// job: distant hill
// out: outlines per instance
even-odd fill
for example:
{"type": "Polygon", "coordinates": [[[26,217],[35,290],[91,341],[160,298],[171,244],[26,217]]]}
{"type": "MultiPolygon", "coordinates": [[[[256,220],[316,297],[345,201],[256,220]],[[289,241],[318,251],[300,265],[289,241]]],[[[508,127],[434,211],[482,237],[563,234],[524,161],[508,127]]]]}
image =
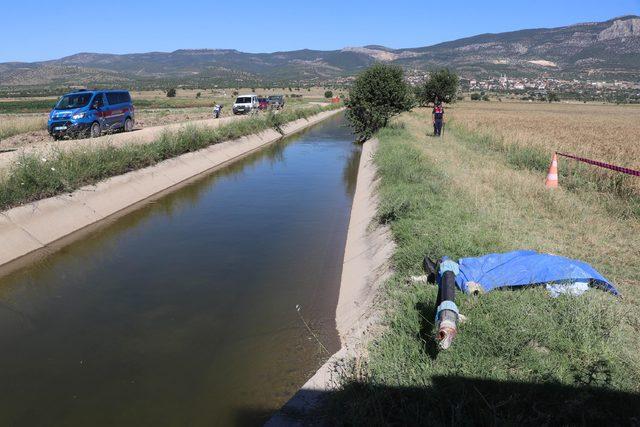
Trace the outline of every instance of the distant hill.
{"type": "Polygon", "coordinates": [[[303,50],[255,54],[226,49],[183,50],[119,55],[111,54],[81,53],[55,60],[30,63],[0,63],[0,86],[64,85],[75,84],[151,84],[170,81],[188,84],[226,84],[238,82],[258,84],[272,82],[323,82],[354,74],[377,61],[395,63],[411,69],[426,70],[444,66],[453,68],[466,77],[494,76],[503,73],[511,75],[539,75],[544,72],[550,76],[619,79],[640,81],[640,16],[626,16],[603,22],[586,23],[556,28],[531,29],[504,33],[479,35],[426,47],[395,49],[374,45],[330,51],[303,50]]]}

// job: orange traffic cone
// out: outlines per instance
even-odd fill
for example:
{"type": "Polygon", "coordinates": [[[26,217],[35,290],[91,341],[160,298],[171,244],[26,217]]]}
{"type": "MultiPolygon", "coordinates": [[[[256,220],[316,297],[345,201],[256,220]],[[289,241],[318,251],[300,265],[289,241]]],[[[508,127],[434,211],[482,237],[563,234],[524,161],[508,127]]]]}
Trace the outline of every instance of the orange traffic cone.
{"type": "Polygon", "coordinates": [[[558,154],[554,153],[550,167],[548,173],[545,184],[547,188],[558,188],[558,164],[557,155],[558,154]]]}

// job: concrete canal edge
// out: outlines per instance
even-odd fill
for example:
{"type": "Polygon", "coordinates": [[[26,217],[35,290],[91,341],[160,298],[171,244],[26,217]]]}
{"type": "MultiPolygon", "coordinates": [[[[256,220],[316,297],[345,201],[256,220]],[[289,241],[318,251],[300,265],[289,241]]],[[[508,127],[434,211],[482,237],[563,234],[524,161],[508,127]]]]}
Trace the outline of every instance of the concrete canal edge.
{"type": "Polygon", "coordinates": [[[282,126],[283,134],[270,129],[260,133],[212,145],[204,149],[163,161],[156,165],[110,178],[96,184],[83,187],[73,192],[45,199],[0,212],[0,276],[30,262],[42,254],[67,244],[99,226],[107,220],[116,218],[150,201],[191,182],[201,176],[228,165],[285,137],[292,135],[343,111],[339,109],[320,113],[306,119],[300,119],[282,126]]]}
{"type": "Polygon", "coordinates": [[[341,349],[332,356],[265,425],[270,426],[293,426],[324,424],[322,420],[322,407],[324,398],[333,390],[339,386],[341,375],[348,363],[355,362],[365,356],[367,339],[379,316],[379,312],[376,307],[376,299],[379,287],[389,275],[391,271],[389,261],[395,248],[389,228],[374,224],[378,203],[376,192],[376,169],[373,158],[378,146],[378,139],[373,139],[364,143],[359,165],[356,188],[353,201],[345,248],[339,296],[336,312],[336,325],[342,345],[341,349]]]}

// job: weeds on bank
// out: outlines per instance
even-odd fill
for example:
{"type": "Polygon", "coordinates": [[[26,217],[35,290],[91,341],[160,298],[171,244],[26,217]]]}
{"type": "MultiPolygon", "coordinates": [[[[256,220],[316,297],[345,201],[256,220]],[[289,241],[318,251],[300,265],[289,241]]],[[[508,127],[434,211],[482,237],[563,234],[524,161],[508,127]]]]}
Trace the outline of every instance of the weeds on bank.
{"type": "MultiPolygon", "coordinates": [[[[437,258],[446,255],[456,258],[510,249],[519,236],[506,236],[500,232],[496,218],[489,216],[472,201],[470,195],[454,185],[447,164],[438,158],[425,155],[409,130],[401,126],[379,131],[380,146],[375,160],[380,175],[378,221],[389,224],[398,247],[393,260],[395,275],[386,285],[384,330],[369,346],[367,363],[346,371],[342,387],[330,399],[328,416],[334,424],[359,425],[559,424],[573,423],[577,420],[627,422],[635,416],[640,398],[639,314],[636,307],[622,303],[606,293],[592,291],[579,298],[563,297],[552,300],[543,289],[495,292],[476,298],[458,294],[457,303],[469,320],[462,325],[453,347],[447,352],[437,352],[433,334],[437,290],[434,286],[408,283],[407,278],[420,272],[420,262],[425,255],[437,258]]],[[[516,169],[541,167],[534,151],[521,156],[513,151],[506,161],[516,169]]]]}
{"type": "Polygon", "coordinates": [[[93,148],[80,148],[48,154],[30,154],[24,155],[10,167],[9,171],[0,181],[0,210],[77,189],[84,185],[92,184],[107,178],[156,164],[164,160],[201,149],[210,145],[274,128],[280,131],[283,125],[298,119],[306,118],[323,111],[339,108],[333,104],[332,106],[293,110],[249,118],[237,121],[215,128],[201,128],[189,126],[175,132],[166,132],[157,140],[151,143],[138,145],[131,144],[120,147],[108,146],[93,148]]]}

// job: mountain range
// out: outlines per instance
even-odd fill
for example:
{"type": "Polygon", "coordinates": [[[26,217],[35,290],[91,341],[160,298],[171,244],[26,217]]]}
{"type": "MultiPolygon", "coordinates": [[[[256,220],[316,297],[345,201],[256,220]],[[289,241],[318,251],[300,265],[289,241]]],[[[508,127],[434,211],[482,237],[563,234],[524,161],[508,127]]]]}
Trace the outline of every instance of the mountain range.
{"type": "Polygon", "coordinates": [[[28,63],[20,62],[0,63],[0,86],[11,87],[64,85],[101,85],[116,84],[129,86],[158,85],[174,82],[186,84],[261,84],[281,82],[322,83],[353,75],[375,62],[381,61],[400,65],[409,70],[425,71],[442,67],[454,68],[462,77],[477,78],[507,74],[511,76],[545,76],[568,78],[611,79],[640,81],[640,16],[624,16],[601,22],[583,23],[564,27],[531,29],[493,34],[484,34],[424,47],[395,49],[374,45],[327,51],[309,49],[268,53],[246,53],[231,49],[178,50],[173,52],[155,52],[132,54],[81,53],[54,60],[28,63]]]}

